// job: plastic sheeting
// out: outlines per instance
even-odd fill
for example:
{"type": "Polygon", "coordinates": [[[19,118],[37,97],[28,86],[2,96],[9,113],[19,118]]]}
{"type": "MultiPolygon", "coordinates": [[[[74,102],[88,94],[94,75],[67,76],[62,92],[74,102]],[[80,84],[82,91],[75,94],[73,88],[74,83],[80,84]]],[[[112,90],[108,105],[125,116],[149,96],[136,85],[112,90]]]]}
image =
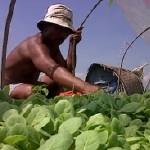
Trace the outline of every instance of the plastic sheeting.
{"type": "MultiPolygon", "coordinates": [[[[127,17],[129,22],[132,26],[136,32],[138,34],[145,30],[148,27],[150,27],[150,0],[116,0],[118,5],[122,8],[126,16],[127,17]]],[[[147,41],[150,43],[150,29],[149,31],[145,32],[142,37],[147,41]]]]}

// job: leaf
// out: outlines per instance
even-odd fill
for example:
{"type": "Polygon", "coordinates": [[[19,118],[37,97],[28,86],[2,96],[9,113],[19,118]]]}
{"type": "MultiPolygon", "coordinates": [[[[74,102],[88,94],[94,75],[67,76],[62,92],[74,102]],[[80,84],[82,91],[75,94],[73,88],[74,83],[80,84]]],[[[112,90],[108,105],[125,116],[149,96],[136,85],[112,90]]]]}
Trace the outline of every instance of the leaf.
{"type": "Polygon", "coordinates": [[[95,114],[95,113],[97,109],[97,104],[95,102],[91,102],[87,104],[82,107],[81,108],[81,109],[85,109],[87,113],[87,114],[92,115],[90,114],[95,114]]]}
{"type": "Polygon", "coordinates": [[[13,145],[18,143],[22,141],[25,141],[26,140],[26,136],[20,135],[14,135],[10,136],[7,136],[4,140],[5,143],[8,144],[13,145]]]}
{"type": "Polygon", "coordinates": [[[6,136],[7,132],[7,128],[2,126],[0,126],[0,141],[1,143],[6,136]]]}
{"type": "Polygon", "coordinates": [[[138,127],[134,125],[130,126],[125,128],[125,136],[128,137],[132,137],[130,136],[136,137],[137,135],[136,134],[138,130],[138,127]]]}
{"type": "Polygon", "coordinates": [[[131,144],[135,143],[139,141],[142,141],[142,137],[128,137],[130,138],[126,138],[126,141],[130,143],[131,144]]]}
{"type": "Polygon", "coordinates": [[[143,94],[143,97],[148,99],[149,97],[150,99],[150,90],[146,92],[143,94]]]}
{"type": "Polygon", "coordinates": [[[134,94],[130,96],[130,101],[133,102],[137,102],[141,103],[143,101],[142,96],[141,94],[135,93],[134,94]]]}
{"type": "Polygon", "coordinates": [[[74,114],[68,113],[63,113],[61,114],[55,119],[54,124],[54,130],[57,132],[59,128],[60,125],[67,120],[75,116],[72,115],[74,114]]]}
{"type": "Polygon", "coordinates": [[[18,115],[18,111],[15,109],[10,109],[4,113],[3,117],[3,121],[7,121],[8,118],[15,115],[18,115]]]}
{"type": "Polygon", "coordinates": [[[89,150],[94,149],[92,150],[97,150],[100,145],[101,144],[105,144],[107,142],[108,136],[108,131],[104,131],[99,133],[98,132],[93,130],[88,130],[90,131],[86,131],[82,132],[79,136],[77,136],[75,143],[75,150],[89,150]]]}
{"type": "Polygon", "coordinates": [[[59,102],[55,104],[55,108],[54,109],[58,116],[59,115],[63,113],[74,113],[74,109],[72,104],[67,100],[60,100],[59,102]]]}
{"type": "Polygon", "coordinates": [[[126,114],[120,114],[119,116],[119,120],[124,127],[129,125],[130,121],[131,123],[131,118],[126,114]]]}
{"type": "MultiPolygon", "coordinates": [[[[48,134],[53,135],[56,133],[55,126],[55,121],[51,120],[50,120],[48,124],[46,124],[43,128],[42,126],[42,130],[46,131],[48,134]]],[[[56,119],[55,118],[55,120],[56,120],[56,119]]]]}
{"type": "Polygon", "coordinates": [[[10,145],[3,144],[2,148],[0,149],[3,150],[18,150],[16,148],[10,145]]]}
{"type": "Polygon", "coordinates": [[[11,127],[9,125],[7,135],[22,135],[27,136],[28,133],[27,128],[24,124],[19,124],[17,123],[11,127]]]}
{"type": "Polygon", "coordinates": [[[101,132],[99,132],[99,138],[100,142],[99,140],[100,144],[106,144],[106,143],[108,139],[108,132],[109,131],[105,130],[101,132]]]}
{"type": "Polygon", "coordinates": [[[82,119],[79,117],[75,117],[71,118],[62,123],[60,127],[59,128],[59,133],[62,132],[66,132],[67,130],[70,134],[74,134],[77,130],[78,132],[78,129],[81,127],[82,123],[82,119]]]}
{"type": "Polygon", "coordinates": [[[72,145],[73,141],[73,139],[71,135],[66,133],[61,133],[57,134],[53,136],[49,139],[42,145],[40,147],[38,150],[68,150],[71,145],[72,145]]]}
{"type": "Polygon", "coordinates": [[[150,109],[146,109],[144,112],[147,117],[149,118],[150,116],[150,109]]]}
{"type": "Polygon", "coordinates": [[[137,127],[141,127],[143,124],[142,120],[138,119],[135,119],[130,122],[131,127],[132,125],[136,125],[137,127]]]}
{"type": "Polygon", "coordinates": [[[33,108],[29,114],[27,118],[27,123],[33,127],[37,130],[39,131],[39,130],[50,122],[50,120],[53,120],[54,118],[53,114],[52,114],[48,108],[49,107],[43,106],[38,106],[40,107],[33,108]]]}
{"type": "Polygon", "coordinates": [[[144,101],[144,106],[147,108],[145,109],[150,109],[150,98],[144,98],[144,95],[143,97],[144,101]]]}
{"type": "Polygon", "coordinates": [[[108,118],[103,115],[104,114],[99,113],[97,114],[96,114],[90,117],[86,124],[87,129],[102,125],[107,125],[108,123],[108,118]]]}
{"type": "Polygon", "coordinates": [[[150,143],[150,130],[146,129],[144,132],[144,136],[150,143]]]}
{"type": "Polygon", "coordinates": [[[131,146],[131,150],[140,150],[140,144],[134,144],[132,145],[131,146]]]}
{"type": "Polygon", "coordinates": [[[26,122],[25,118],[22,117],[22,116],[15,114],[17,115],[12,115],[9,117],[8,118],[5,123],[8,128],[16,125],[17,124],[23,124],[21,125],[26,126],[26,122]]]}
{"type": "Polygon", "coordinates": [[[124,97],[121,99],[116,97],[115,100],[115,106],[117,109],[121,109],[125,104],[126,101],[124,97]]]}
{"type": "Polygon", "coordinates": [[[120,147],[111,147],[113,148],[109,148],[106,150],[124,150],[120,147]]]}
{"type": "Polygon", "coordinates": [[[143,146],[145,150],[149,150],[150,148],[150,144],[148,143],[143,144],[141,145],[143,146]]]}
{"type": "Polygon", "coordinates": [[[129,103],[123,106],[119,111],[120,112],[128,113],[132,113],[136,112],[136,111],[141,105],[141,104],[136,102],[133,102],[129,103]]]}
{"type": "Polygon", "coordinates": [[[105,144],[106,145],[102,144],[104,145],[100,145],[98,149],[99,150],[106,150],[107,149],[107,145],[105,144]]]}
{"type": "Polygon", "coordinates": [[[42,85],[34,85],[32,88],[33,93],[38,93],[42,95],[48,96],[49,93],[48,86],[44,84],[42,85]]]}
{"type": "Polygon", "coordinates": [[[22,108],[22,110],[21,115],[25,117],[27,117],[31,110],[33,106],[33,104],[28,104],[26,105],[22,108]]]}
{"type": "Polygon", "coordinates": [[[5,101],[10,102],[12,101],[12,100],[10,96],[8,94],[9,87],[7,86],[8,87],[4,87],[3,90],[0,90],[0,101],[7,102],[5,101]]]}
{"type": "Polygon", "coordinates": [[[147,124],[146,122],[146,126],[149,130],[150,128],[150,120],[148,120],[147,124]]]}
{"type": "Polygon", "coordinates": [[[123,134],[125,132],[123,127],[121,123],[117,118],[113,118],[112,122],[111,123],[112,131],[116,132],[118,134],[123,134]]]}
{"type": "Polygon", "coordinates": [[[23,103],[23,105],[28,104],[38,104],[42,106],[43,105],[48,105],[48,103],[47,99],[44,95],[37,93],[35,94],[33,94],[26,99],[25,100],[23,103]]]}
{"type": "Polygon", "coordinates": [[[118,146],[119,142],[118,141],[118,137],[116,132],[112,132],[111,135],[110,135],[108,140],[109,146],[110,147],[118,146]]]}
{"type": "Polygon", "coordinates": [[[2,119],[2,117],[5,112],[10,109],[11,109],[11,105],[7,102],[0,102],[0,122],[2,119]]]}

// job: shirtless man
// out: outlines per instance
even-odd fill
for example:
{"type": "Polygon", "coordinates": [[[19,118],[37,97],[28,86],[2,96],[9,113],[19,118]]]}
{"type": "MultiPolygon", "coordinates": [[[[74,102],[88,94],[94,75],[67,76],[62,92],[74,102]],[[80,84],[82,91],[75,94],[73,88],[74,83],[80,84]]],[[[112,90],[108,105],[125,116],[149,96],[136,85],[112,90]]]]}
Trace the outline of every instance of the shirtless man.
{"type": "Polygon", "coordinates": [[[5,85],[10,85],[10,96],[16,98],[20,99],[22,98],[26,98],[32,94],[32,88],[33,84],[37,84],[40,73],[41,71],[45,74],[40,80],[40,82],[44,82],[46,84],[50,87],[54,84],[58,84],[67,87],[71,88],[73,87],[79,91],[83,93],[88,93],[97,91],[98,87],[83,81],[72,74],[72,60],[71,56],[72,56],[73,47],[72,41],[75,40],[76,45],[81,39],[81,29],[74,31],[72,25],[72,11],[64,5],[60,4],[56,4],[49,7],[46,15],[44,20],[40,21],[37,25],[41,32],[33,36],[28,38],[19,44],[8,56],[6,60],[5,73],[5,85]],[[63,43],[64,40],[71,34],[69,47],[67,59],[65,60],[62,55],[59,49],[59,45],[63,43]]]}

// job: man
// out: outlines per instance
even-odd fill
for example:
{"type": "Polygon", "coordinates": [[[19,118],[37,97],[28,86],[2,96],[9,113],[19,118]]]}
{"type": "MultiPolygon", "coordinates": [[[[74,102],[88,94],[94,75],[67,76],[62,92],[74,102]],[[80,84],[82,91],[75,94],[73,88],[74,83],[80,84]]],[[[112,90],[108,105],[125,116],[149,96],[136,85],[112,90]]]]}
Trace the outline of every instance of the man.
{"type": "Polygon", "coordinates": [[[44,20],[40,21],[37,25],[41,32],[33,36],[28,38],[19,44],[8,56],[6,60],[5,73],[5,85],[10,85],[10,96],[16,98],[20,99],[22,98],[26,98],[32,94],[32,85],[36,84],[40,82],[47,84],[50,90],[53,85],[57,84],[65,87],[74,88],[83,93],[88,93],[97,91],[98,87],[83,81],[72,74],[72,61],[73,43],[73,39],[75,42],[75,46],[81,39],[81,28],[74,32],[72,25],[72,11],[64,5],[60,4],[56,4],[49,7],[46,15],[45,16],[44,20]],[[59,49],[59,45],[63,43],[64,41],[71,33],[68,55],[67,59],[65,61],[59,49]],[[39,76],[42,71],[43,75],[39,77],[39,76]]]}

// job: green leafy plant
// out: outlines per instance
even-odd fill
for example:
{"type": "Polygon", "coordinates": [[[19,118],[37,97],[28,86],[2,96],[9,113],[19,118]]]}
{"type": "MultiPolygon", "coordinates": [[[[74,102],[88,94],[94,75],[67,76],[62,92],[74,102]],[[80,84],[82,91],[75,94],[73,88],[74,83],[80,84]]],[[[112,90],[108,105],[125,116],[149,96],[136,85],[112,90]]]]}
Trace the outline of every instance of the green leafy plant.
{"type": "MultiPolygon", "coordinates": [[[[45,94],[38,91],[24,101],[20,101],[13,99],[11,99],[5,89],[4,91],[0,91],[0,150],[71,150],[134,150],[149,150],[150,148],[150,91],[143,94],[136,94],[129,96],[124,94],[114,95],[110,95],[100,91],[99,92],[81,96],[77,95],[68,96],[58,96],[53,99],[48,99],[45,94]]],[[[38,88],[42,90],[42,87],[38,88]]]]}

